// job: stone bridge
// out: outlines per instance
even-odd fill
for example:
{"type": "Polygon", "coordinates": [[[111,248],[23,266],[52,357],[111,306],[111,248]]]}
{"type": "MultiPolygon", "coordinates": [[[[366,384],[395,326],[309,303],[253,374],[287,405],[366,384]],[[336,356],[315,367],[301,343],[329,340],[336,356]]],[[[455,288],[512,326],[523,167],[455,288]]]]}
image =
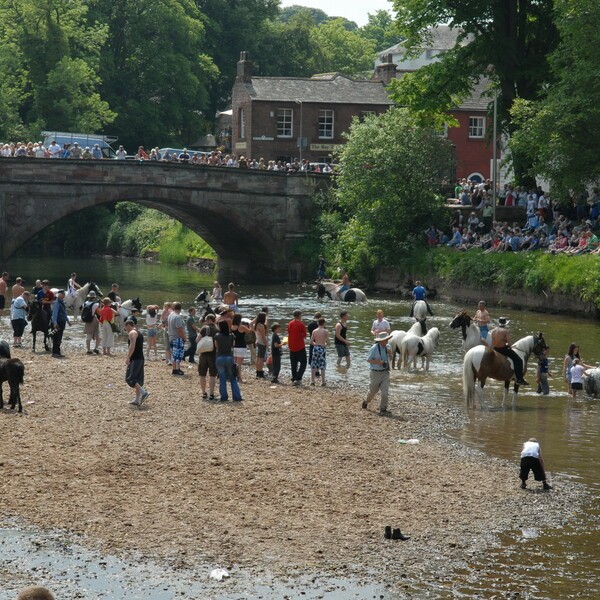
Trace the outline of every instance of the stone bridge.
{"type": "Polygon", "coordinates": [[[129,201],[159,210],[178,220],[199,235],[214,248],[218,256],[219,278],[223,281],[277,282],[287,280],[290,274],[290,247],[307,232],[312,214],[312,193],[328,185],[329,176],[316,174],[287,175],[283,173],[150,162],[118,161],[85,161],[42,159],[17,159],[1,158],[0,163],[0,264],[37,233],[53,223],[75,212],[102,204],[129,201]]]}

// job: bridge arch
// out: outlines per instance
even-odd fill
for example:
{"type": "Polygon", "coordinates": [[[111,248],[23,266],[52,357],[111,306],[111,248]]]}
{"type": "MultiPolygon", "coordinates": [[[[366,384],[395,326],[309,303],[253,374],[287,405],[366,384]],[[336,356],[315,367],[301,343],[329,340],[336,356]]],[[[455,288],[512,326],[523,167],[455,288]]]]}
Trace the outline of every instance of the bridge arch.
{"type": "Polygon", "coordinates": [[[133,202],[156,209],[178,220],[197,233],[214,248],[219,258],[219,277],[224,280],[279,281],[287,279],[290,245],[307,231],[312,214],[312,195],[316,189],[328,184],[328,177],[306,174],[291,176],[281,173],[148,162],[142,164],[128,161],[81,161],[42,159],[1,159],[0,164],[0,259],[5,260],[29,239],[53,223],[73,213],[95,206],[123,201],[133,202]]]}

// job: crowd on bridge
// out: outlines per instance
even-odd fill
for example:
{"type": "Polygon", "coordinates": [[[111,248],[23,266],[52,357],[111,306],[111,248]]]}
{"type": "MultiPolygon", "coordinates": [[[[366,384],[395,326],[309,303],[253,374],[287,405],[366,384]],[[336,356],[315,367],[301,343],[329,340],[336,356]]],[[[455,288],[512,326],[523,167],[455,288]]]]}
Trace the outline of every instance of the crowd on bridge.
{"type": "Polygon", "coordinates": [[[83,147],[78,142],[60,145],[53,141],[47,147],[41,142],[0,143],[0,157],[15,158],[39,158],[89,160],[118,160],[157,161],[170,163],[272,171],[291,173],[302,172],[311,172],[331,174],[336,165],[327,163],[312,163],[307,159],[293,159],[289,162],[284,160],[270,160],[251,158],[241,155],[229,154],[219,149],[206,152],[189,150],[185,147],[180,151],[167,148],[163,153],[158,146],[147,151],[144,146],[139,146],[135,154],[129,154],[123,145],[119,146],[113,159],[108,159],[99,144],[83,147]]]}
{"type": "Polygon", "coordinates": [[[445,232],[431,224],[424,232],[429,247],[441,245],[463,251],[476,247],[486,252],[514,252],[539,250],[555,254],[563,253],[568,255],[589,254],[600,254],[599,220],[600,214],[600,189],[595,187],[590,197],[585,191],[572,199],[572,207],[565,208],[553,200],[540,188],[533,189],[515,188],[507,183],[498,194],[498,206],[524,206],[526,214],[524,222],[493,221],[492,191],[490,181],[479,184],[464,180],[458,182],[455,191],[461,206],[471,206],[472,210],[466,219],[461,210],[455,210],[445,232]]]}

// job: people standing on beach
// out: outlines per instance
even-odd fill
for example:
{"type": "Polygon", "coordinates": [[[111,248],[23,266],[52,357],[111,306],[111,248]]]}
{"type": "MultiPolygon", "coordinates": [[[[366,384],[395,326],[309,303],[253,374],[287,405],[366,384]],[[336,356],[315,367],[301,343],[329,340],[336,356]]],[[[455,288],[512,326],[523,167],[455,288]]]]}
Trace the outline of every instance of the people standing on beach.
{"type": "Polygon", "coordinates": [[[500,317],[498,321],[498,326],[492,330],[491,335],[493,349],[503,355],[512,359],[513,361],[516,385],[530,385],[523,378],[523,361],[515,351],[511,348],[510,341],[510,335],[507,328],[509,321],[504,317],[500,317]]]}
{"type": "Polygon", "coordinates": [[[381,332],[387,333],[391,331],[391,327],[389,322],[384,317],[384,313],[382,309],[378,309],[376,312],[376,318],[373,322],[371,330],[372,335],[374,336],[381,332]]]}
{"type": "Polygon", "coordinates": [[[311,386],[316,384],[317,373],[320,373],[321,379],[321,387],[326,385],[325,377],[326,365],[326,348],[329,341],[329,333],[325,327],[325,319],[321,317],[318,321],[318,326],[311,334],[310,344],[313,349],[311,366],[311,386]]]}
{"type": "Polygon", "coordinates": [[[184,320],[180,313],[182,306],[180,302],[174,302],[172,305],[172,312],[169,314],[167,327],[171,354],[172,369],[171,374],[178,376],[183,376],[184,372],[179,368],[184,355],[184,348],[186,337],[184,320]]]}
{"type": "Polygon", "coordinates": [[[249,355],[247,344],[247,334],[253,333],[252,329],[242,322],[242,315],[239,313],[233,316],[231,323],[231,331],[234,336],[234,346],[233,351],[234,361],[236,365],[237,378],[238,382],[243,383],[242,368],[244,361],[249,355]]]}
{"type": "Polygon", "coordinates": [[[125,320],[124,327],[128,337],[128,352],[125,359],[126,369],[125,380],[127,384],[135,390],[135,398],[129,403],[138,407],[148,398],[149,392],[143,387],[144,383],[144,363],[143,336],[137,329],[137,321],[134,317],[130,317],[125,320]]]}
{"type": "Polygon", "coordinates": [[[189,344],[189,347],[184,351],[183,362],[187,356],[189,363],[195,363],[195,358],[197,343],[198,330],[196,316],[196,308],[191,305],[188,309],[188,315],[185,322],[189,344]]]}
{"type": "Polygon", "coordinates": [[[227,381],[229,379],[233,400],[237,402],[243,400],[236,376],[235,372],[233,352],[233,346],[235,339],[234,335],[229,331],[229,323],[225,320],[218,322],[218,332],[215,336],[214,341],[216,349],[216,363],[219,379],[220,400],[223,402],[228,400],[227,381]]]}
{"type": "Polygon", "coordinates": [[[260,312],[256,318],[254,329],[256,336],[256,378],[263,379],[265,378],[264,371],[264,367],[267,357],[268,342],[267,323],[267,314],[264,312],[260,312]]]}
{"type": "Polygon", "coordinates": [[[57,293],[57,297],[52,310],[51,320],[51,324],[54,331],[53,338],[52,357],[57,358],[64,358],[64,356],[61,352],[61,346],[64,330],[67,324],[70,325],[64,300],[65,296],[65,290],[60,289],[57,293]]]}
{"type": "Polygon", "coordinates": [[[278,379],[281,367],[281,362],[282,348],[283,344],[279,334],[281,327],[278,323],[274,323],[271,328],[272,332],[271,343],[271,356],[272,362],[271,367],[272,383],[279,383],[278,379]]]}
{"type": "Polygon", "coordinates": [[[288,346],[289,350],[292,379],[292,385],[301,385],[303,376],[307,365],[307,357],[305,345],[305,341],[307,334],[307,330],[305,325],[302,320],[302,314],[300,310],[293,311],[293,320],[288,323],[288,346]]]}
{"type": "Polygon", "coordinates": [[[550,347],[546,347],[543,351],[542,357],[539,358],[538,363],[537,373],[536,380],[538,384],[537,392],[538,394],[549,395],[549,388],[548,377],[553,375],[549,371],[548,355],[549,353],[550,347]]]}
{"type": "Polygon", "coordinates": [[[172,310],[172,302],[163,302],[163,308],[160,319],[161,319],[161,326],[163,333],[163,341],[165,349],[165,361],[168,367],[172,365],[171,357],[171,353],[168,329],[168,320],[172,310]]]}
{"type": "Polygon", "coordinates": [[[17,298],[22,295],[25,290],[24,286],[23,285],[23,280],[21,277],[17,277],[15,283],[12,287],[12,298],[13,300],[17,298]]]}
{"type": "Polygon", "coordinates": [[[7,284],[9,277],[9,273],[5,271],[2,274],[0,278],[0,318],[6,306],[7,284]]]}
{"type": "Polygon", "coordinates": [[[82,307],[82,321],[84,325],[83,331],[86,336],[86,347],[88,355],[95,354],[99,354],[99,346],[101,342],[99,315],[99,310],[100,304],[97,299],[96,292],[92,290],[89,293],[82,307]],[[95,345],[92,351],[91,344],[93,340],[95,345]],[[89,315],[90,320],[87,320],[89,315]]]}
{"type": "Polygon", "coordinates": [[[532,437],[523,444],[523,448],[521,453],[520,472],[519,477],[521,480],[521,489],[527,489],[526,483],[530,470],[533,471],[534,477],[536,481],[543,482],[543,490],[549,490],[553,488],[547,483],[545,469],[540,445],[537,439],[532,437]]]}
{"type": "Polygon", "coordinates": [[[347,326],[350,316],[347,310],[340,313],[340,318],[335,327],[335,332],[334,343],[337,353],[337,367],[341,366],[341,361],[345,356],[346,362],[345,368],[349,368],[351,363],[350,356],[350,343],[347,338],[347,326]]]}
{"type": "MultiPolygon", "coordinates": [[[[323,315],[319,312],[315,312],[313,318],[307,326],[307,329],[309,340],[312,335],[313,331],[318,327],[318,321],[323,315]]],[[[312,345],[309,345],[308,364],[311,365],[312,363],[312,357],[313,349],[312,345]]],[[[319,375],[317,373],[317,378],[319,375]]]]}
{"type": "Polygon", "coordinates": [[[148,340],[147,341],[147,346],[146,357],[149,361],[151,349],[154,353],[154,359],[158,360],[157,336],[158,334],[157,327],[158,329],[158,315],[159,305],[148,305],[146,308],[146,324],[148,340]]]}
{"type": "Polygon", "coordinates": [[[111,298],[107,297],[103,298],[99,313],[99,321],[101,325],[101,342],[103,355],[108,356],[112,356],[111,349],[114,345],[114,336],[113,325],[115,317],[119,314],[117,312],[112,306],[111,298]]]}
{"type": "Polygon", "coordinates": [[[214,392],[215,388],[217,372],[216,361],[216,347],[214,341],[215,337],[218,332],[218,329],[215,323],[216,318],[214,314],[210,314],[206,316],[204,325],[199,329],[200,345],[202,344],[202,339],[206,337],[211,337],[213,341],[212,349],[203,350],[202,347],[197,348],[199,352],[198,369],[202,394],[203,399],[215,400],[214,392]],[[208,393],[206,384],[207,373],[209,377],[208,393]]]}
{"type": "Polygon", "coordinates": [[[13,347],[18,348],[22,347],[22,338],[27,322],[27,315],[30,296],[30,292],[25,290],[21,295],[13,300],[11,306],[11,323],[13,330],[13,347]]]}
{"type": "Polygon", "coordinates": [[[391,337],[390,333],[380,332],[375,337],[375,342],[369,351],[367,361],[370,366],[370,384],[368,393],[366,398],[362,404],[362,409],[367,409],[369,404],[379,391],[381,395],[379,412],[383,415],[388,414],[389,388],[390,375],[389,372],[389,366],[391,358],[391,349],[387,343],[391,337]]]}
{"type": "Polygon", "coordinates": [[[479,301],[477,310],[473,319],[479,328],[480,330],[480,336],[481,340],[485,343],[489,332],[489,326],[491,318],[487,310],[485,301],[479,301]]]}

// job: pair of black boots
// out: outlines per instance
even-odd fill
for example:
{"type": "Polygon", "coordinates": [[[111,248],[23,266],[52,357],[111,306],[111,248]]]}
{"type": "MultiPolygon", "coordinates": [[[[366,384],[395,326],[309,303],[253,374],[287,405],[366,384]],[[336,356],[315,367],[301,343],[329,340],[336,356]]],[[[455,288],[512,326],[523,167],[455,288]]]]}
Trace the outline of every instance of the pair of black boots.
{"type": "Polygon", "coordinates": [[[406,541],[410,539],[410,537],[404,536],[399,528],[394,528],[393,530],[391,526],[386,526],[384,532],[384,538],[387,539],[406,541]]]}
{"type": "Polygon", "coordinates": [[[256,371],[256,378],[263,379],[265,379],[265,376],[264,371],[256,371]]]}

